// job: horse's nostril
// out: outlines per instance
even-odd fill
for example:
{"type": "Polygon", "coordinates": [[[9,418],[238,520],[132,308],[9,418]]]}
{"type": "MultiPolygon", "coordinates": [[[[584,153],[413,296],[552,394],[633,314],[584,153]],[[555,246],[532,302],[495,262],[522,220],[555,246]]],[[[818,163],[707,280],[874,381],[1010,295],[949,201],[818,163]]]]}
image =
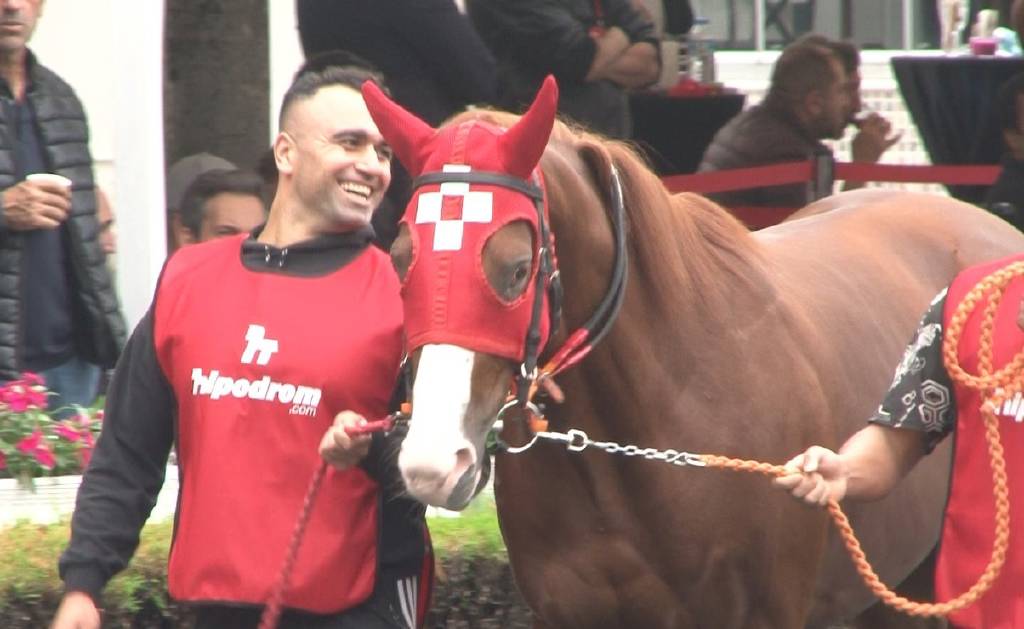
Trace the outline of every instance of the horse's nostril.
{"type": "Polygon", "coordinates": [[[476,455],[475,450],[469,447],[462,447],[456,453],[456,457],[455,466],[453,471],[456,478],[460,477],[476,463],[476,455]]]}

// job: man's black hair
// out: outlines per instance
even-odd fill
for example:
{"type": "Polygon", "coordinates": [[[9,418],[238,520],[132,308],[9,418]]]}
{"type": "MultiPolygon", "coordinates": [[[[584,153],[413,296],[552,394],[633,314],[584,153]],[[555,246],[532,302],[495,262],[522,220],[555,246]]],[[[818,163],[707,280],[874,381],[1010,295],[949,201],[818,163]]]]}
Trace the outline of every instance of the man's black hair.
{"type": "MultiPolygon", "coordinates": [[[[324,53],[311,59],[298,71],[283,99],[279,115],[278,126],[282,128],[287,113],[295,102],[313,97],[321,88],[338,85],[345,86],[359,92],[363,83],[368,80],[373,81],[387,93],[381,76],[366,66],[348,65],[338,65],[326,62],[333,58],[326,56],[330,53],[324,53]]],[[[355,56],[349,53],[345,53],[346,60],[355,56]]]]}
{"type": "Polygon", "coordinates": [[[229,193],[254,196],[262,202],[261,189],[263,182],[258,175],[250,171],[217,169],[209,171],[198,176],[185,191],[179,210],[180,223],[198,239],[206,210],[206,203],[218,194],[229,193]]]}
{"type": "Polygon", "coordinates": [[[835,81],[841,78],[836,76],[832,63],[836,62],[842,67],[842,61],[832,49],[813,40],[796,42],[786,47],[776,61],[771,74],[770,83],[765,101],[791,109],[795,109],[805,96],[812,92],[826,89],[835,81]]]}

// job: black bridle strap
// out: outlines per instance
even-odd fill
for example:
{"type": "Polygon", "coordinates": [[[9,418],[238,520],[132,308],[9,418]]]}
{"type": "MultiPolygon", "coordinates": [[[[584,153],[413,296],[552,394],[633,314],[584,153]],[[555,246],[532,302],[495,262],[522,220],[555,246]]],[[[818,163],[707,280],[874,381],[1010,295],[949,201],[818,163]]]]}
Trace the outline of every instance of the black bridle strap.
{"type": "Polygon", "coordinates": [[[539,186],[514,176],[498,173],[479,171],[458,172],[454,171],[446,171],[444,172],[434,172],[421,175],[413,181],[411,188],[415,189],[424,185],[437,184],[453,182],[497,186],[507,188],[522,193],[537,202],[543,203],[543,191],[539,186]]]}
{"type": "Polygon", "coordinates": [[[625,210],[621,182],[617,169],[611,166],[611,201],[612,209],[610,217],[615,240],[615,259],[611,278],[604,297],[591,316],[582,327],[573,332],[563,346],[558,350],[545,367],[543,377],[550,377],[576,364],[585,357],[594,346],[607,335],[618,315],[624,300],[628,265],[628,260],[625,229],[625,210]]]}

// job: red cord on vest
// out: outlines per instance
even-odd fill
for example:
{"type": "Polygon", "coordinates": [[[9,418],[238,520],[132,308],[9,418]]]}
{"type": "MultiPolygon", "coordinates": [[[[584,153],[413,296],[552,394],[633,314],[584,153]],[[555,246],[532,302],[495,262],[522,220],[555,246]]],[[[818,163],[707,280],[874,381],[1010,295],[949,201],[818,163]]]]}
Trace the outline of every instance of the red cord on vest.
{"type": "MultiPolygon", "coordinates": [[[[273,588],[261,618],[259,629],[275,629],[281,613],[284,595],[287,590],[302,539],[312,511],[312,507],[326,473],[328,464],[323,461],[314,474],[306,493],[301,510],[290,540],[286,556],[281,568],[278,579],[273,588]]],[[[346,428],[346,433],[352,436],[390,430],[393,425],[392,415],[384,419],[368,422],[360,426],[346,428]]]]}

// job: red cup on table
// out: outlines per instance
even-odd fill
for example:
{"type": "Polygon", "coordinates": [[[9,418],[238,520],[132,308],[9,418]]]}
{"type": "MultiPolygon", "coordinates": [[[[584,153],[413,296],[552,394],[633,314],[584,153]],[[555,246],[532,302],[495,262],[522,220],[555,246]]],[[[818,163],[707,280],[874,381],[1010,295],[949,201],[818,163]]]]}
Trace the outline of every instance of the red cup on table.
{"type": "Polygon", "coordinates": [[[989,56],[994,55],[997,49],[998,43],[996,39],[992,37],[971,37],[969,40],[969,48],[972,54],[978,56],[989,56]]]}

